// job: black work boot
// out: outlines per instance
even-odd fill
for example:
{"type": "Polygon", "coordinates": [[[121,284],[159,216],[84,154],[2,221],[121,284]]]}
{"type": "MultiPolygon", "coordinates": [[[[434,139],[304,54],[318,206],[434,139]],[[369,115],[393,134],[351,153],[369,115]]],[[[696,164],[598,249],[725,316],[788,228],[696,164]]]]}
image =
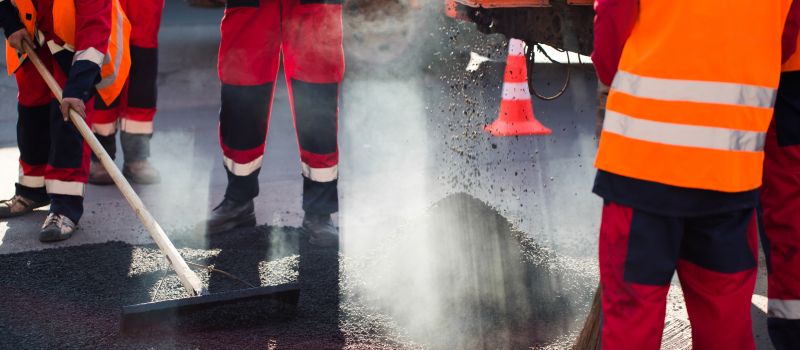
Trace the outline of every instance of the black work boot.
{"type": "Polygon", "coordinates": [[[302,227],[309,236],[309,243],[316,246],[323,247],[330,247],[338,245],[339,241],[338,230],[334,225],[330,214],[322,214],[306,213],[304,217],[302,227]]]}
{"type": "Polygon", "coordinates": [[[206,234],[213,234],[219,233],[242,227],[254,227],[256,224],[256,219],[254,211],[254,204],[252,200],[244,202],[238,202],[225,198],[211,213],[209,218],[206,223],[206,234]]]}
{"type": "Polygon", "coordinates": [[[145,160],[139,160],[141,161],[128,162],[126,161],[123,167],[123,175],[134,183],[139,184],[155,184],[160,182],[161,180],[158,170],[153,167],[149,161],[145,160]]]}
{"type": "Polygon", "coordinates": [[[61,214],[50,213],[46,219],[39,235],[39,240],[42,242],[56,242],[65,240],[70,238],[77,229],[77,224],[66,216],[61,214]]]}
{"type": "MultiPolygon", "coordinates": [[[[88,183],[95,185],[109,185],[113,184],[113,180],[108,172],[94,153],[92,152],[89,172],[88,183]]],[[[116,133],[106,136],[95,133],[95,136],[103,147],[106,152],[112,160],[115,159],[116,151],[116,133]]]]}
{"type": "Polygon", "coordinates": [[[122,131],[120,137],[124,158],[123,175],[132,182],[138,184],[155,184],[161,181],[159,172],[152,165],[148,160],[150,156],[150,144],[151,134],[135,134],[122,131]]]}
{"type": "Polygon", "coordinates": [[[88,183],[95,185],[109,185],[114,183],[112,177],[101,163],[92,159],[90,163],[89,175],[88,179],[88,183]]]}
{"type": "Polygon", "coordinates": [[[49,198],[45,200],[38,201],[26,198],[20,195],[14,195],[11,199],[0,201],[0,218],[8,218],[20,216],[27,214],[38,208],[46,206],[50,204],[49,198]]]}

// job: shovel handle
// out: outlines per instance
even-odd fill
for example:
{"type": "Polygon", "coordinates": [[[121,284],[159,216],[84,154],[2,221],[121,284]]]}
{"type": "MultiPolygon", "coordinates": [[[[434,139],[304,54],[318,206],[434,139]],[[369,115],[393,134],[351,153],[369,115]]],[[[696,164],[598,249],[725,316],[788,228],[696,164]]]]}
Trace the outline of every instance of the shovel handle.
{"type": "MultiPolygon", "coordinates": [[[[188,266],[163,230],[150,213],[93,133],[82,117],[75,111],[70,109],[70,119],[107,171],[115,184],[137,215],[140,221],[156,243],[161,251],[165,255],[178,276],[184,288],[194,296],[208,294],[198,277],[188,266]]],[[[34,65],[58,101],[62,102],[62,89],[48,69],[37,55],[32,47],[27,42],[23,42],[23,48],[29,59],[34,65]]]]}

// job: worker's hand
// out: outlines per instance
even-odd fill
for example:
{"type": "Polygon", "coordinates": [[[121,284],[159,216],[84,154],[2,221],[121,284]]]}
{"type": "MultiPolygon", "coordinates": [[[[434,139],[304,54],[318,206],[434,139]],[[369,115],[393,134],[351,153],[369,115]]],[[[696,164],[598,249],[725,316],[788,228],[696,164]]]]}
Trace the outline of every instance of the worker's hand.
{"type": "Polygon", "coordinates": [[[70,109],[75,110],[82,118],[86,119],[86,114],[85,110],[86,108],[84,103],[81,99],[75,98],[63,98],[60,107],[63,117],[64,121],[69,121],[69,113],[70,109]]]}
{"type": "Polygon", "coordinates": [[[27,30],[23,28],[17,31],[10,35],[7,39],[11,47],[15,49],[19,52],[24,52],[23,46],[23,42],[27,42],[31,47],[34,47],[33,42],[27,30]]]}
{"type": "Polygon", "coordinates": [[[601,133],[605,116],[607,98],[610,90],[609,86],[602,83],[603,82],[598,81],[597,98],[598,107],[597,105],[596,126],[596,134],[599,138],[600,133],[601,133]]]}

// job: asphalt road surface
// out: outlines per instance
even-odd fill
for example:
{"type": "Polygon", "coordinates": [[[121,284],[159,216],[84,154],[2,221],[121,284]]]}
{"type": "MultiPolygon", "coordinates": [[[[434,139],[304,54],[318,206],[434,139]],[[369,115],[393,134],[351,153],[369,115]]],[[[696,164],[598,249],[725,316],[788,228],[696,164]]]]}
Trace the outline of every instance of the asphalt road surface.
{"type": "MultiPolygon", "coordinates": [[[[256,201],[259,227],[205,238],[195,227],[221,198],[226,183],[217,136],[219,85],[215,70],[221,10],[191,9],[179,0],[168,0],[160,40],[159,108],[153,145],[153,163],[163,172],[163,184],[135,188],[187,260],[230,272],[249,284],[266,286],[298,281],[302,289],[297,306],[270,304],[263,309],[217,309],[187,318],[184,323],[155,327],[129,336],[119,332],[121,305],[184,297],[180,285],[115,187],[89,187],[80,231],[67,242],[43,246],[35,237],[47,210],[0,224],[0,348],[146,348],[163,349],[204,348],[333,349],[350,348],[515,349],[519,348],[566,349],[582,323],[597,282],[596,247],[601,201],[590,193],[594,150],[594,73],[589,65],[572,65],[573,77],[565,95],[555,102],[534,101],[536,117],[553,130],[552,136],[495,138],[481,131],[498,113],[506,48],[504,37],[479,35],[469,24],[457,24],[441,17],[437,1],[421,2],[424,6],[383,20],[346,13],[345,23],[348,70],[342,90],[341,121],[340,214],[335,218],[342,230],[339,250],[311,248],[298,227],[302,218],[300,168],[285,83],[279,77],[261,181],[261,195],[256,201]],[[468,70],[471,52],[486,57],[468,70]]],[[[15,83],[8,77],[0,80],[0,197],[10,197],[17,174],[15,83]]],[[[690,332],[677,281],[670,295],[664,348],[687,349],[690,332]]],[[[546,95],[558,90],[566,74],[566,66],[540,63],[533,68],[537,88],[546,95]]],[[[764,327],[765,291],[762,275],[752,309],[759,349],[769,349],[764,327]]],[[[244,283],[198,267],[203,282],[216,292],[247,287],[244,283]]]]}
{"type": "MultiPolygon", "coordinates": [[[[277,303],[262,306],[259,310],[221,307],[180,317],[176,323],[137,328],[124,334],[120,330],[120,308],[124,305],[185,297],[182,287],[154,247],[113,242],[0,256],[0,288],[5,291],[0,316],[4,320],[2,346],[13,348],[263,348],[330,349],[348,347],[411,348],[520,348],[553,342],[570,329],[575,304],[582,304],[592,295],[577,289],[593,278],[574,266],[560,266],[556,257],[519,232],[513,231],[508,221],[479,200],[460,193],[443,199],[417,220],[382,236],[386,243],[369,254],[341,258],[334,248],[320,249],[307,245],[306,236],[296,228],[264,227],[229,232],[200,243],[193,231],[173,234],[186,260],[231,272],[247,283],[266,286],[298,281],[301,287],[300,301],[294,307],[277,303]]],[[[200,275],[212,293],[246,288],[243,282],[199,268],[200,275]]]]}

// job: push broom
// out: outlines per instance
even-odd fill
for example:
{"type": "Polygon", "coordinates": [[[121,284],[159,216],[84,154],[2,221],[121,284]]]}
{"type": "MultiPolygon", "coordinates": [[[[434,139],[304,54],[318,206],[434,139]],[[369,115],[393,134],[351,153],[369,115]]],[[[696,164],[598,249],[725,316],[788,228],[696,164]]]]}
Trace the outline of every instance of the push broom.
{"type": "Polygon", "coordinates": [[[584,323],[584,325],[576,340],[572,350],[595,350],[600,349],[601,313],[601,290],[599,286],[596,291],[592,302],[590,311],[584,323]]]}
{"type": "MultiPolygon", "coordinates": [[[[589,313],[586,318],[584,325],[576,340],[572,350],[595,350],[600,349],[602,308],[601,297],[601,285],[596,289],[589,313]]],[[[605,108],[610,86],[607,86],[598,80],[598,97],[597,124],[596,135],[599,139],[605,115],[605,108]]]]}
{"type": "MultiPolygon", "coordinates": [[[[191,297],[186,298],[124,306],[122,312],[122,330],[130,330],[143,326],[159,322],[165,318],[190,314],[205,309],[243,303],[250,305],[255,302],[276,300],[296,305],[299,297],[299,285],[292,283],[276,286],[260,287],[214,294],[210,294],[198,277],[188,266],[164,231],[145,207],[143,203],[102,146],[84,120],[76,111],[70,110],[70,119],[110,175],[117,187],[133,209],[141,222],[175,271],[181,283],[191,297]]],[[[58,101],[62,101],[62,89],[28,42],[23,42],[23,49],[42,77],[58,101]]]]}

